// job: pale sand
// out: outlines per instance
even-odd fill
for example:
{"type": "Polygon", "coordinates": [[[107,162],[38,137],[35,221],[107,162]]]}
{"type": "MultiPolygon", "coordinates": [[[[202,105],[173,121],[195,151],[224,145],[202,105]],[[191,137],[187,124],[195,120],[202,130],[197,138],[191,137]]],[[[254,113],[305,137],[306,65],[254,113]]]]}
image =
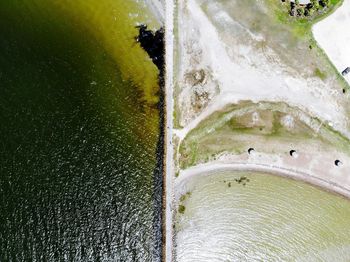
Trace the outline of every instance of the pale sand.
{"type": "MultiPolygon", "coordinates": [[[[184,128],[173,131],[181,140],[203,120],[214,112],[219,110],[230,104],[244,100],[277,102],[282,100],[292,106],[300,108],[324,122],[330,122],[335,130],[350,138],[348,115],[346,111],[339,103],[345,99],[340,91],[334,90],[332,86],[316,78],[304,79],[301,75],[291,74],[288,65],[284,64],[272,50],[268,50],[265,56],[249,48],[249,43],[244,47],[231,48],[227,43],[223,41],[218,31],[201,8],[197,0],[187,0],[185,9],[188,13],[188,21],[182,21],[180,33],[181,48],[183,53],[180,59],[181,75],[186,68],[191,68],[190,59],[186,58],[193,52],[201,52],[200,66],[209,70],[213,78],[217,83],[220,90],[219,94],[212,99],[207,107],[198,114],[184,120],[183,124],[184,128]],[[186,47],[186,39],[191,37],[195,34],[197,43],[186,47]],[[237,53],[236,57],[243,57],[243,59],[230,59],[230,52],[237,53]]],[[[179,103],[185,116],[190,113],[186,109],[188,95],[186,89],[180,94],[179,103]]],[[[225,18],[228,26],[237,26],[238,22],[234,21],[224,10],[220,10],[220,15],[225,18]]],[[[247,29],[240,26],[242,30],[246,30],[253,41],[260,42],[263,36],[253,34],[247,29]]]]}
{"type": "MultiPolygon", "coordinates": [[[[346,67],[350,67],[350,0],[344,0],[344,3],[332,14],[323,20],[314,25],[312,29],[315,38],[318,43],[338,70],[341,73],[346,67]]],[[[350,74],[344,77],[350,85],[350,74]]]]}
{"type": "Polygon", "coordinates": [[[331,174],[327,172],[321,173],[311,173],[300,168],[298,169],[294,167],[286,165],[280,165],[277,163],[264,162],[260,161],[256,163],[252,162],[236,161],[238,162],[232,161],[221,161],[209,162],[205,164],[201,164],[182,171],[180,175],[176,180],[176,193],[175,198],[178,200],[183,194],[187,192],[186,184],[193,176],[204,175],[213,175],[217,172],[226,171],[252,171],[262,173],[267,173],[279,176],[286,177],[306,182],[318,186],[327,190],[344,196],[350,198],[350,181],[346,175],[350,172],[349,166],[339,168],[344,170],[340,174],[331,174]],[[339,178],[342,174],[344,177],[339,178]]]}

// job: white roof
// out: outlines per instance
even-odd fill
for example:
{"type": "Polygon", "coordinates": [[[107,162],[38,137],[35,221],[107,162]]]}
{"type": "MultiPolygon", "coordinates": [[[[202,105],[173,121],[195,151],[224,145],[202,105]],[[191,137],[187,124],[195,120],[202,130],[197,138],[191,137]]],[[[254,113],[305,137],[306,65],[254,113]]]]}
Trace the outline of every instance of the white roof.
{"type": "MultiPolygon", "coordinates": [[[[299,3],[302,4],[306,4],[310,3],[310,0],[299,0],[299,3]]],[[[291,2],[295,2],[295,0],[291,0],[291,2]]]]}

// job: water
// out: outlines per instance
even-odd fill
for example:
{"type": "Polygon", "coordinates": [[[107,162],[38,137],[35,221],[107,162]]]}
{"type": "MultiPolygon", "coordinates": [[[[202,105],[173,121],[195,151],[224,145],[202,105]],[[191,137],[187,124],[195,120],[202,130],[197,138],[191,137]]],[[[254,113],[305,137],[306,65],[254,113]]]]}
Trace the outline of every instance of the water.
{"type": "Polygon", "coordinates": [[[0,212],[0,261],[147,261],[160,259],[160,231],[159,194],[160,182],[155,182],[160,174],[156,153],[159,136],[159,126],[157,70],[147,55],[134,41],[137,31],[134,26],[138,21],[158,26],[134,1],[79,1],[7,0],[0,3],[0,212]]]}
{"type": "Polygon", "coordinates": [[[176,250],[177,261],[312,261],[350,261],[350,202],[342,197],[326,192],[304,183],[283,178],[264,174],[223,172],[212,175],[195,177],[190,180],[184,192],[192,192],[182,203],[185,207],[184,214],[177,214],[176,223],[177,236],[176,241],[177,246],[176,250]],[[245,175],[249,180],[245,186],[241,183],[237,183],[234,179],[245,175]]]}

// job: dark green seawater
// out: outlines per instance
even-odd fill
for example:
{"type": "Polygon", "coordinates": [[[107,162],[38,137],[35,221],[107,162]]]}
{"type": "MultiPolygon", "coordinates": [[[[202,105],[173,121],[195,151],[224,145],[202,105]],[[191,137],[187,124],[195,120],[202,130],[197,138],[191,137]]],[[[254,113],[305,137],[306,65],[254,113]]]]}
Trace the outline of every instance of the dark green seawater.
{"type": "Polygon", "coordinates": [[[156,154],[159,126],[147,127],[148,121],[156,123],[157,111],[141,101],[139,88],[122,78],[116,62],[99,40],[84,27],[52,9],[40,6],[40,1],[1,0],[0,5],[0,261],[154,261],[159,259],[160,250],[159,201],[159,182],[154,182],[159,174],[156,154]]]}

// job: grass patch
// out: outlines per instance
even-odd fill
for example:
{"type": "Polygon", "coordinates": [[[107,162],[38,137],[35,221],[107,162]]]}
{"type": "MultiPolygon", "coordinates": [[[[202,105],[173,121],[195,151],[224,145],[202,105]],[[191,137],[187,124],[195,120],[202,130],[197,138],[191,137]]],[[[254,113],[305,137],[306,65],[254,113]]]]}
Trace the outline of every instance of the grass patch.
{"type": "Polygon", "coordinates": [[[331,145],[335,146],[342,151],[348,151],[346,146],[349,140],[343,137],[338,133],[333,130],[327,125],[321,126],[321,122],[317,119],[311,118],[309,124],[299,120],[298,116],[300,110],[294,107],[290,107],[283,103],[262,103],[256,104],[252,103],[239,107],[235,106],[229,107],[232,112],[225,111],[215,113],[210,117],[199,124],[197,128],[191,131],[181,144],[179,154],[181,155],[179,164],[180,168],[184,169],[197,164],[214,160],[223,153],[227,153],[236,155],[244,153],[253,144],[264,148],[267,143],[272,143],[270,148],[266,152],[274,153],[278,152],[283,153],[282,149],[274,145],[274,141],[278,140],[282,144],[287,145],[291,143],[299,143],[302,141],[313,143],[320,143],[326,146],[331,145]],[[259,112],[259,122],[254,125],[246,120],[251,118],[252,112],[259,112]],[[289,116],[293,116],[293,127],[289,128],[285,126],[289,116]],[[316,133],[312,126],[320,126],[320,130],[316,133]],[[238,115],[234,114],[237,111],[242,113],[238,115]],[[214,128],[212,128],[220,122],[223,122],[214,128]],[[212,132],[207,132],[207,130],[215,130],[212,132]]]}
{"type": "Polygon", "coordinates": [[[187,200],[191,195],[191,192],[187,192],[187,193],[183,195],[180,197],[180,201],[183,202],[187,200]]]}
{"type": "Polygon", "coordinates": [[[291,29],[291,31],[296,37],[303,38],[312,37],[311,33],[311,29],[312,25],[323,19],[332,13],[342,4],[344,0],[331,0],[328,7],[314,13],[308,17],[303,17],[291,16],[289,13],[290,9],[290,5],[288,1],[285,3],[281,3],[281,1],[271,0],[266,0],[269,7],[273,12],[276,19],[280,23],[288,25],[291,29]]]}
{"type": "Polygon", "coordinates": [[[178,211],[180,214],[184,214],[184,213],[186,209],[187,208],[183,205],[179,205],[178,210],[178,211]]]}
{"type": "Polygon", "coordinates": [[[321,78],[319,79],[325,80],[327,76],[325,72],[323,72],[318,68],[316,68],[314,72],[314,74],[315,76],[321,78]]]}

